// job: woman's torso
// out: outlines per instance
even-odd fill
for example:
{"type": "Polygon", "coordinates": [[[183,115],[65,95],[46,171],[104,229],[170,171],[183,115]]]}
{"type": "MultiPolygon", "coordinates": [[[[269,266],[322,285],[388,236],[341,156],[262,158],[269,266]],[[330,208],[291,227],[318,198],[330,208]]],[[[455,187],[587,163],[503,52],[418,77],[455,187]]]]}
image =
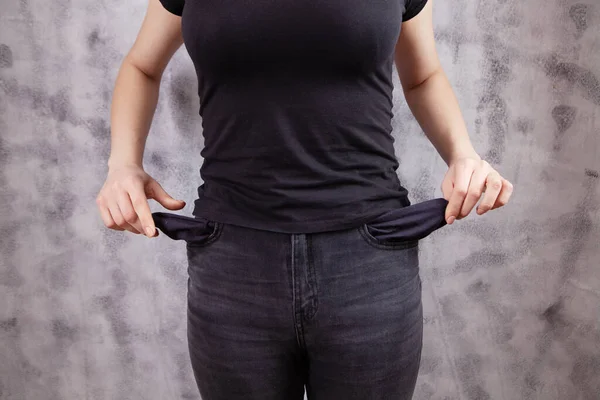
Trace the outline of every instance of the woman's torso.
{"type": "Polygon", "coordinates": [[[261,229],[292,233],[324,231],[354,227],[379,214],[408,204],[407,194],[397,178],[397,163],[391,133],[394,48],[400,31],[405,5],[402,0],[310,0],[301,2],[289,0],[258,0],[250,2],[231,0],[186,0],[182,16],[182,27],[186,47],[196,67],[205,142],[201,172],[204,182],[195,205],[194,215],[221,222],[261,229]]]}

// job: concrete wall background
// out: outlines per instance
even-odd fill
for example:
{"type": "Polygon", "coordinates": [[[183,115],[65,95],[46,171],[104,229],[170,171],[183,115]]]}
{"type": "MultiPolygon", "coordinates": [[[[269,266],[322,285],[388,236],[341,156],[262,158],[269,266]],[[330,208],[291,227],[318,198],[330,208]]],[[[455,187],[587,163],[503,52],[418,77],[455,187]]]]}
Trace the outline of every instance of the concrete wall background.
{"type": "MultiPolygon", "coordinates": [[[[512,204],[483,218],[474,215],[427,238],[421,246],[426,322],[424,352],[416,399],[493,399],[592,400],[600,398],[600,262],[599,236],[600,108],[600,5],[596,0],[518,1],[514,0],[437,1],[435,11],[438,50],[458,95],[476,148],[516,185],[512,204]]],[[[1,2],[0,31],[0,400],[57,400],[198,399],[189,364],[185,336],[186,264],[184,246],[163,237],[152,240],[104,230],[93,201],[104,179],[109,143],[108,111],[112,87],[121,58],[132,43],[145,9],[145,1],[85,0],[22,0],[1,2]]],[[[193,67],[184,49],[177,54],[164,77],[162,95],[148,145],[146,169],[175,196],[189,202],[183,213],[190,214],[199,176],[201,139],[193,67]]],[[[438,196],[445,166],[420,131],[397,91],[395,129],[401,177],[415,202],[438,196]]]]}

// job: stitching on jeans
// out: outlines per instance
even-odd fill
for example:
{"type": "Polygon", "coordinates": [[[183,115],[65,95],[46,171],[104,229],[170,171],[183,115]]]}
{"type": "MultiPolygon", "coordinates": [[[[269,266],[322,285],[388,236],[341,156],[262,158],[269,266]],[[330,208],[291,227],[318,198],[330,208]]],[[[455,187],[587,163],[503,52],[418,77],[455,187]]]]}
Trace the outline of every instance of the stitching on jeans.
{"type": "Polygon", "coordinates": [[[297,343],[300,348],[304,349],[304,340],[301,314],[298,310],[298,304],[300,296],[298,292],[297,277],[297,272],[296,268],[297,264],[296,259],[296,244],[297,236],[294,234],[290,235],[291,239],[291,260],[292,284],[293,306],[293,311],[294,329],[296,336],[297,343]]]}
{"type": "Polygon", "coordinates": [[[310,320],[314,317],[318,309],[318,289],[315,269],[314,264],[312,248],[312,235],[306,235],[306,258],[307,266],[308,280],[311,285],[312,292],[312,302],[310,312],[305,316],[305,320],[310,320]]]}
{"type": "Polygon", "coordinates": [[[395,243],[384,243],[380,242],[373,236],[368,232],[366,223],[359,227],[359,232],[363,238],[367,243],[373,247],[380,249],[389,250],[401,250],[410,249],[418,246],[420,240],[409,240],[401,242],[395,243]]]}
{"type": "Polygon", "coordinates": [[[188,242],[187,241],[187,246],[192,247],[197,247],[195,248],[203,247],[207,246],[214,242],[218,239],[220,238],[223,228],[224,223],[218,222],[214,222],[215,226],[212,233],[209,236],[206,241],[200,243],[188,242]]]}

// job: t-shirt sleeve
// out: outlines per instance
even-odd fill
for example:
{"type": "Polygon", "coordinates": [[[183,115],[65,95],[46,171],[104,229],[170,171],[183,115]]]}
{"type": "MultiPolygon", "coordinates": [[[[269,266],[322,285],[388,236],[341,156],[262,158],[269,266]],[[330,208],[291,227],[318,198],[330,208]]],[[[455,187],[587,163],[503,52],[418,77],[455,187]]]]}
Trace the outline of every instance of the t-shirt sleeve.
{"type": "Polygon", "coordinates": [[[160,0],[160,1],[166,10],[178,16],[181,16],[184,8],[185,0],[160,0]]]}
{"type": "Polygon", "coordinates": [[[407,21],[418,15],[425,6],[428,0],[405,0],[405,11],[403,15],[403,22],[407,21]]]}

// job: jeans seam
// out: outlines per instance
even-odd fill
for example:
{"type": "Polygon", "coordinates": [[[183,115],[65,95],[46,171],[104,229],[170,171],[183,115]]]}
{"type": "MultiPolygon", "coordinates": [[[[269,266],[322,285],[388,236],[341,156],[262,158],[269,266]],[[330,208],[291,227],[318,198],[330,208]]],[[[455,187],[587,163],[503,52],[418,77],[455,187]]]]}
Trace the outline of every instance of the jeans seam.
{"type": "Polygon", "coordinates": [[[309,320],[313,318],[317,312],[318,308],[318,289],[315,268],[313,257],[312,246],[312,236],[306,234],[306,257],[308,280],[309,286],[312,292],[312,301],[310,311],[305,316],[305,320],[309,320]]]}
{"type": "Polygon", "coordinates": [[[194,248],[200,248],[205,247],[211,244],[220,238],[223,228],[223,223],[218,222],[214,222],[215,226],[213,231],[206,240],[206,241],[200,243],[188,242],[187,241],[187,246],[194,248]]]}
{"type": "Polygon", "coordinates": [[[295,234],[291,234],[291,260],[292,284],[293,306],[293,312],[294,328],[298,345],[301,349],[305,349],[305,345],[303,331],[301,304],[301,293],[299,293],[299,286],[297,282],[298,277],[297,274],[297,254],[296,256],[297,240],[298,236],[295,234]]]}

